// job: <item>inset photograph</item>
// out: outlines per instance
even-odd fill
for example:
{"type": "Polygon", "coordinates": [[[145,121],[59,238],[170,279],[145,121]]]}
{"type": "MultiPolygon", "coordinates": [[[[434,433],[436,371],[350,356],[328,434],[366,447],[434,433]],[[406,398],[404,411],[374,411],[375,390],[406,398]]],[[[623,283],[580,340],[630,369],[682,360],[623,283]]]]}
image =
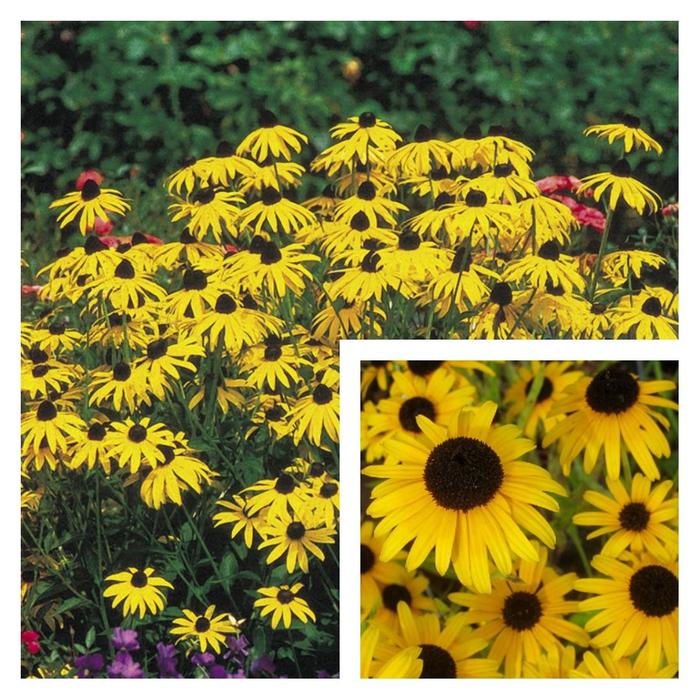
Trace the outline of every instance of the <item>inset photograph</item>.
{"type": "Polygon", "coordinates": [[[362,485],[361,565],[361,675],[366,678],[671,678],[678,675],[678,363],[653,361],[595,362],[552,361],[542,362],[409,361],[363,362],[361,431],[362,485]]]}

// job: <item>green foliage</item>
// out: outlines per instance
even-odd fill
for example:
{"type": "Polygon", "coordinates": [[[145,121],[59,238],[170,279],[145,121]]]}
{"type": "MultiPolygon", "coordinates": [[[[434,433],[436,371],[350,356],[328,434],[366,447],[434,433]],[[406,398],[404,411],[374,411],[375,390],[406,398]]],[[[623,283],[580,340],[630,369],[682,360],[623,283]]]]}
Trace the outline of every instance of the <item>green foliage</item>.
{"type": "Polygon", "coordinates": [[[385,117],[408,138],[422,121],[446,136],[456,136],[474,119],[485,125],[504,124],[538,151],[537,173],[565,172],[583,176],[608,153],[606,145],[580,135],[586,124],[605,121],[620,111],[634,112],[667,149],[664,159],[642,156],[641,170],[666,197],[677,192],[677,22],[492,22],[470,31],[463,22],[167,22],[29,23],[22,25],[23,170],[27,198],[46,192],[58,195],[88,165],[98,166],[113,179],[142,172],[151,187],[187,156],[210,154],[222,137],[236,143],[257,124],[257,112],[265,105],[278,113],[283,121],[310,135],[312,152],[328,145],[327,130],[334,119],[370,109],[385,117]],[[355,75],[346,65],[353,57],[362,63],[355,75]]]}

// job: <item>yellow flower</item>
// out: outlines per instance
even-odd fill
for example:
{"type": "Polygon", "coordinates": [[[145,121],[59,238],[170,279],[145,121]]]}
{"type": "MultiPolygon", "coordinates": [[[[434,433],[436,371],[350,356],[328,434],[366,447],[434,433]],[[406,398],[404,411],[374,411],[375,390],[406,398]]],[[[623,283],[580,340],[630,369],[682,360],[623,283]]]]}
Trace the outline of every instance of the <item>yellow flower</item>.
{"type": "Polygon", "coordinates": [[[107,576],[105,580],[115,582],[104,591],[104,597],[113,597],[112,605],[114,609],[123,601],[123,615],[135,614],[142,619],[145,615],[147,609],[153,616],[165,608],[166,598],[160,588],[173,588],[172,584],[160,577],[154,576],[155,570],[151,567],[140,569],[133,567],[129,567],[126,571],[107,576]]]}

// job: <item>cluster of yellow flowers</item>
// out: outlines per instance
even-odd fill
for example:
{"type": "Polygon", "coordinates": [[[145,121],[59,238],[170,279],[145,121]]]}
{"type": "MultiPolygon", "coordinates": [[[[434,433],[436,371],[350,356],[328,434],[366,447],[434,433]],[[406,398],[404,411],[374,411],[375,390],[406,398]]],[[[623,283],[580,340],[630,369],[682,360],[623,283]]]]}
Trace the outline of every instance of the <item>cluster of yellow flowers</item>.
{"type": "Polygon", "coordinates": [[[675,482],[662,479],[656,460],[671,456],[669,414],[678,404],[658,394],[675,390],[675,382],[665,379],[641,380],[622,364],[602,366],[568,362],[497,363],[414,361],[370,363],[363,370],[362,450],[369,500],[361,531],[362,676],[367,677],[672,677],[678,670],[678,499],[670,496],[675,482]],[[596,528],[587,539],[606,538],[590,563],[576,526],[596,528]],[[580,579],[561,555],[566,548],[578,553],[587,576],[580,579]],[[569,572],[561,573],[549,560],[548,548],[569,572]],[[571,591],[593,594],[583,600],[570,598],[571,591]],[[501,406],[483,396],[498,396],[501,406]],[[581,498],[596,509],[587,512],[581,498]],[[540,509],[553,513],[549,521],[540,509]]]}

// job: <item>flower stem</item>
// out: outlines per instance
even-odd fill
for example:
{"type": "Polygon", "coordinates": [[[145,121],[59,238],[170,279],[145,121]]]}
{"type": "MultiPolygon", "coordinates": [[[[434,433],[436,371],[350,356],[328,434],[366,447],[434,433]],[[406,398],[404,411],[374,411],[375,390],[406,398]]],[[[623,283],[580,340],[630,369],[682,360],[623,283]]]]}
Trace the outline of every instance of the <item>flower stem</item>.
{"type": "Polygon", "coordinates": [[[599,278],[602,258],[606,249],[614,213],[614,209],[610,208],[607,212],[605,226],[595,264],[592,278],[589,289],[589,301],[593,303],[596,290],[599,278]]]}

